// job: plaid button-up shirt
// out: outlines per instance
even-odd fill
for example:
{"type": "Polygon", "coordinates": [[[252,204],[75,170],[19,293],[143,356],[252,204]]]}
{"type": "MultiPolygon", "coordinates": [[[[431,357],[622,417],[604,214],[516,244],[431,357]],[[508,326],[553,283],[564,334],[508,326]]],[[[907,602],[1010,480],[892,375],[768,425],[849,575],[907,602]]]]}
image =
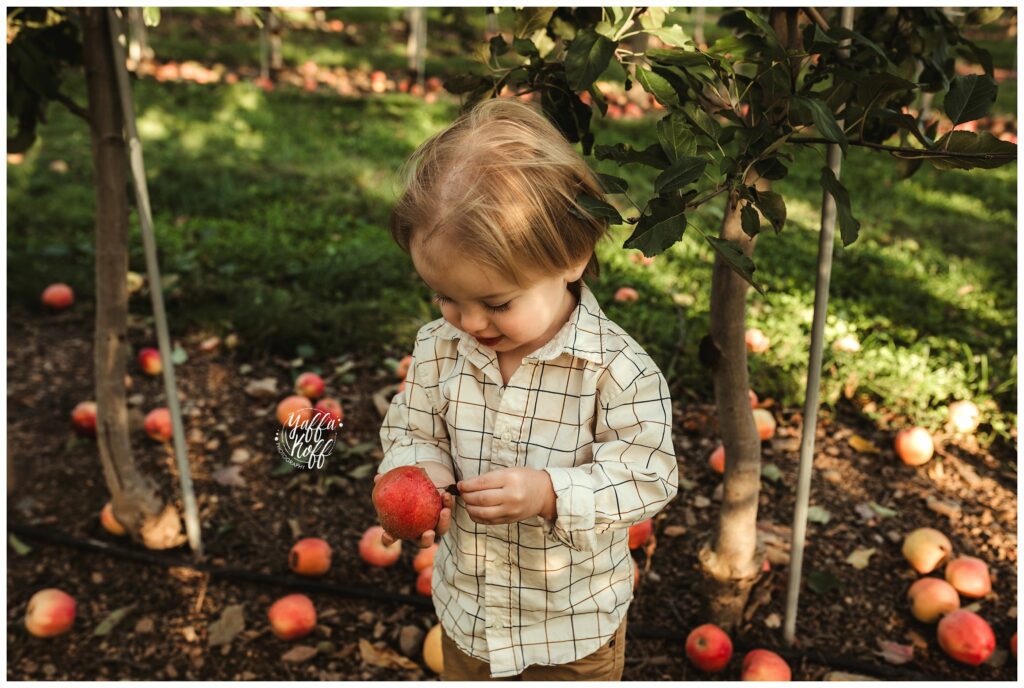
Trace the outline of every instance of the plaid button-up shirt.
{"type": "Polygon", "coordinates": [[[450,529],[440,540],[434,562],[432,597],[443,629],[466,654],[490,663],[491,677],[515,676],[528,666],[564,664],[588,656],[609,641],[624,618],[632,598],[633,565],[628,547],[628,527],[657,515],[677,494],[677,466],[671,432],[672,412],[667,383],[659,368],[641,346],[603,313],[590,289],[583,283],[577,307],[560,331],[546,344],[527,357],[505,386],[495,352],[441,318],[419,330],[404,387],[392,400],[380,433],[384,452],[379,474],[401,465],[435,463],[451,471],[453,483],[497,468],[519,466],[548,471],[556,496],[556,518],[550,522],[539,516],[510,524],[482,525],[472,520],[457,497],[450,529]]]}

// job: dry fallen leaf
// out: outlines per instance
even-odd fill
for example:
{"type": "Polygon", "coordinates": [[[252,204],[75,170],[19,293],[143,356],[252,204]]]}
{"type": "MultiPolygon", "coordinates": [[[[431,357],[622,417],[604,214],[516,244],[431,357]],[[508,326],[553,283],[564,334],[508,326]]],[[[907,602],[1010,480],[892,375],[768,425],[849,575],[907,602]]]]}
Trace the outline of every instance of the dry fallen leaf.
{"type": "Polygon", "coordinates": [[[280,657],[283,662],[300,663],[309,660],[317,654],[317,649],[314,647],[298,645],[292,648],[280,657]]]}
{"type": "Polygon", "coordinates": [[[226,607],[218,620],[210,624],[208,631],[208,639],[210,646],[217,646],[230,643],[245,627],[244,616],[244,605],[237,604],[226,607]]]}
{"type": "Polygon", "coordinates": [[[375,666],[390,668],[399,668],[412,670],[419,669],[419,665],[389,648],[385,646],[383,649],[379,649],[365,639],[360,639],[359,644],[359,650],[363,662],[375,666]]]}
{"type": "Polygon", "coordinates": [[[235,465],[216,470],[212,475],[213,479],[219,484],[229,486],[234,486],[243,487],[247,484],[241,474],[241,466],[235,465]]]}
{"type": "Polygon", "coordinates": [[[680,525],[672,525],[664,527],[663,534],[669,537],[675,537],[684,535],[687,531],[687,527],[680,525]]]}
{"type": "Polygon", "coordinates": [[[764,622],[767,627],[772,629],[781,627],[782,621],[781,616],[777,613],[773,613],[766,617],[764,622]]]}
{"type": "Polygon", "coordinates": [[[846,558],[846,562],[848,563],[857,569],[863,569],[868,566],[871,556],[876,552],[876,548],[858,548],[846,558]]]}
{"type": "Polygon", "coordinates": [[[878,639],[877,643],[882,651],[874,653],[880,656],[887,662],[891,664],[898,665],[905,664],[913,660],[914,653],[914,649],[913,645],[903,645],[890,641],[878,639]]]}
{"type": "Polygon", "coordinates": [[[878,447],[870,441],[858,435],[852,435],[848,440],[849,444],[856,452],[877,454],[881,452],[878,447]]]}

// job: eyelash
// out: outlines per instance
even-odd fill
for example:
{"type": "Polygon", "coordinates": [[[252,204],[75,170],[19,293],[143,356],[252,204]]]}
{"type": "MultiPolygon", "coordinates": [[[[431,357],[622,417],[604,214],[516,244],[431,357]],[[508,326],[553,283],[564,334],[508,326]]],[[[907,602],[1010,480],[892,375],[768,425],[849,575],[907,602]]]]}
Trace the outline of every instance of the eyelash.
{"type": "MultiPolygon", "coordinates": [[[[510,302],[507,302],[499,306],[491,306],[485,303],[484,305],[486,309],[492,312],[504,312],[510,309],[510,302]]],[[[433,300],[439,304],[443,304],[452,302],[449,298],[440,295],[436,295],[433,300]]]]}

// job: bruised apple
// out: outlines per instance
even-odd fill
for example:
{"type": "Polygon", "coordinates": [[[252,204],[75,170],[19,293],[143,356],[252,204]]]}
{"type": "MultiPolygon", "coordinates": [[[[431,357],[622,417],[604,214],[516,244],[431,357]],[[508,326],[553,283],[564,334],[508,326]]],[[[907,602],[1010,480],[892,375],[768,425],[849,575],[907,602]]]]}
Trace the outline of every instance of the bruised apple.
{"type": "Polygon", "coordinates": [[[945,580],[961,594],[970,598],[981,598],[991,593],[991,581],[987,564],[979,558],[968,556],[961,556],[951,561],[945,566],[945,580]]]}
{"type": "Polygon", "coordinates": [[[948,558],[952,552],[952,545],[948,538],[940,531],[930,528],[919,528],[906,536],[902,548],[902,554],[916,571],[921,574],[927,574],[931,572],[948,558]]]}
{"type": "Polygon", "coordinates": [[[425,531],[433,529],[437,525],[442,507],[442,499],[437,488],[422,468],[415,466],[400,466],[385,473],[375,484],[372,494],[372,499],[380,522],[386,532],[398,539],[418,540],[425,531]]]}
{"type": "Polygon", "coordinates": [[[107,502],[102,509],[100,517],[101,523],[104,529],[114,535],[119,536],[126,534],[126,531],[122,524],[114,516],[111,502],[107,502]]]}

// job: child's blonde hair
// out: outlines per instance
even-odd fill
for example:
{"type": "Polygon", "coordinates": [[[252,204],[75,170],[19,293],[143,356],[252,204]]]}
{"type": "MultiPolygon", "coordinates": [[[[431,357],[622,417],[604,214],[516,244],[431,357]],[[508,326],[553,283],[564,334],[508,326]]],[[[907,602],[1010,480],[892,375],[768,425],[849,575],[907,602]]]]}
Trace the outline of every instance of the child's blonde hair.
{"type": "MultiPolygon", "coordinates": [[[[408,254],[413,241],[441,266],[454,252],[494,269],[520,287],[529,286],[535,278],[553,275],[589,260],[582,276],[598,278],[600,269],[594,249],[598,241],[609,233],[608,220],[591,216],[574,201],[580,192],[605,202],[605,195],[595,174],[567,140],[539,110],[514,98],[485,100],[419,146],[401,168],[400,178],[405,188],[390,214],[389,229],[396,242],[408,254]],[[430,245],[445,236],[444,247],[430,245]],[[568,210],[574,207],[580,218],[568,210]]],[[[579,279],[570,286],[579,294],[579,279]]]]}

